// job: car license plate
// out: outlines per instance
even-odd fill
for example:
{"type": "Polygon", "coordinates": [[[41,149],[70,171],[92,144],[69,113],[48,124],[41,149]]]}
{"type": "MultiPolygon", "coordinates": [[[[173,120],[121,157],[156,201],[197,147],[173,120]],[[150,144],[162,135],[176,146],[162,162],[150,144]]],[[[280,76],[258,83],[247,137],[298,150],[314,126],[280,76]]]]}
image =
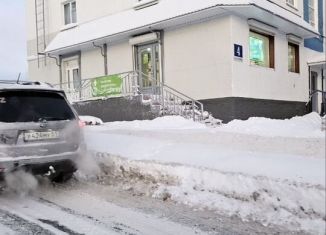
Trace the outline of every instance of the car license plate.
{"type": "Polygon", "coordinates": [[[38,132],[34,131],[29,131],[24,133],[24,140],[27,141],[33,141],[46,140],[55,139],[59,138],[59,133],[58,131],[54,131],[51,130],[47,131],[38,132]]]}

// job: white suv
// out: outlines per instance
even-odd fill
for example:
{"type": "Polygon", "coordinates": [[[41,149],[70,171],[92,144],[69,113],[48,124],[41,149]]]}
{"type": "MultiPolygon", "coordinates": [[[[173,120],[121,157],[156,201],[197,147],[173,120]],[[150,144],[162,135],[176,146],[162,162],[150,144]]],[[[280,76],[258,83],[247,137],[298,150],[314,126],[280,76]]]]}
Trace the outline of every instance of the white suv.
{"type": "Polygon", "coordinates": [[[0,81],[0,179],[4,178],[6,174],[18,170],[24,170],[36,175],[48,175],[54,181],[61,182],[70,179],[76,169],[78,158],[84,150],[83,138],[78,116],[67,100],[64,92],[53,88],[49,85],[37,82],[20,82],[0,81]]]}

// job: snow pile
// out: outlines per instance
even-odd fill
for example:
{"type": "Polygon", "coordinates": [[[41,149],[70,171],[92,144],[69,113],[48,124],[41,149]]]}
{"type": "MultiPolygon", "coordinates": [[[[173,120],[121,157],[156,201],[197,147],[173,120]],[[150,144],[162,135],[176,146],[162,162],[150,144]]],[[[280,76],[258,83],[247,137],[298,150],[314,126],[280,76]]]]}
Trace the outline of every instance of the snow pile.
{"type": "Polygon", "coordinates": [[[102,125],[103,123],[103,121],[99,118],[92,116],[79,116],[79,119],[85,123],[87,125],[102,125]]]}
{"type": "Polygon", "coordinates": [[[227,124],[220,127],[219,130],[224,131],[231,132],[235,132],[247,134],[251,134],[263,136],[281,136],[302,137],[306,137],[321,138],[325,137],[325,133],[321,129],[321,124],[322,120],[320,116],[314,112],[301,117],[295,117],[290,119],[282,120],[271,119],[258,117],[253,117],[248,119],[244,121],[240,120],[234,120],[227,124]]]}
{"type": "Polygon", "coordinates": [[[264,118],[252,118],[246,121],[235,121],[214,129],[177,116],[160,118],[150,121],[116,122],[97,127],[91,127],[85,128],[85,136],[89,149],[95,152],[97,161],[100,165],[102,172],[99,178],[103,184],[112,184],[120,186],[127,190],[165,200],[171,200],[189,205],[197,209],[208,209],[231,216],[237,216],[246,221],[256,221],[267,226],[283,226],[288,229],[299,232],[303,231],[313,234],[324,234],[325,224],[325,133],[321,132],[321,119],[315,112],[302,117],[297,117],[287,120],[275,120],[264,118]]]}
{"type": "Polygon", "coordinates": [[[115,184],[119,182],[125,190],[131,191],[136,194],[151,196],[163,200],[171,200],[188,205],[197,209],[205,209],[214,210],[219,213],[231,216],[237,216],[246,221],[254,220],[266,226],[282,226],[294,231],[305,231],[314,234],[323,234],[325,222],[325,187],[318,185],[312,185],[286,180],[277,180],[264,177],[259,177],[243,174],[230,173],[214,170],[174,164],[162,164],[157,162],[147,161],[134,161],[103,153],[98,153],[96,158],[101,165],[103,172],[101,179],[101,183],[115,184]]]}
{"type": "Polygon", "coordinates": [[[167,130],[171,129],[175,130],[194,129],[205,129],[206,127],[204,124],[198,123],[188,119],[186,119],[180,116],[163,116],[165,117],[160,117],[153,120],[148,120],[138,121],[140,120],[132,121],[128,122],[128,121],[117,122],[105,123],[105,129],[117,129],[138,130],[167,130]]]}

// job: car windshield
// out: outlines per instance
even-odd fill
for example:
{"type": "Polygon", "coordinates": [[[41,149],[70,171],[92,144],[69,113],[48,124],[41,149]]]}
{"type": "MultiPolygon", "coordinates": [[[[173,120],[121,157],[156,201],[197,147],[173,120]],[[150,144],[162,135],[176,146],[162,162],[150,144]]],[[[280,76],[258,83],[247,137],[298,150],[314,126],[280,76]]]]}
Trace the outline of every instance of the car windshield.
{"type": "Polygon", "coordinates": [[[28,91],[10,91],[0,92],[0,122],[5,122],[9,123],[16,122],[36,122],[45,120],[49,121],[66,120],[71,120],[76,118],[73,112],[62,95],[56,93],[50,92],[32,91],[28,91]]]}

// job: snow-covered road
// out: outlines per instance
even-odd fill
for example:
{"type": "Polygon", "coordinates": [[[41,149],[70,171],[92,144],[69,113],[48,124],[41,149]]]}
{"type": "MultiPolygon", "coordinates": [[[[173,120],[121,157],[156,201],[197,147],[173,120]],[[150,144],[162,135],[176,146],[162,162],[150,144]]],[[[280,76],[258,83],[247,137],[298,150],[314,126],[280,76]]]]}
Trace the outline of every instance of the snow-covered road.
{"type": "Polygon", "coordinates": [[[0,196],[0,228],[1,234],[70,234],[74,235],[81,234],[175,234],[205,234],[194,226],[188,226],[170,221],[168,217],[160,217],[151,213],[145,213],[133,208],[123,207],[113,203],[118,196],[114,194],[107,187],[78,183],[74,182],[74,184],[54,187],[50,185],[43,185],[33,192],[33,196],[21,196],[7,192],[3,192],[0,196]]]}
{"type": "Polygon", "coordinates": [[[299,234],[280,227],[266,227],[254,222],[244,222],[235,217],[227,217],[208,210],[193,210],[188,207],[169,200],[164,201],[151,198],[138,192],[125,190],[115,186],[106,184],[99,180],[95,182],[86,182],[75,179],[64,185],[53,185],[43,182],[30,196],[15,194],[10,191],[3,191],[0,195],[0,234],[68,234],[72,235],[87,234],[117,234],[121,235],[156,234],[245,234],[299,234]]]}

